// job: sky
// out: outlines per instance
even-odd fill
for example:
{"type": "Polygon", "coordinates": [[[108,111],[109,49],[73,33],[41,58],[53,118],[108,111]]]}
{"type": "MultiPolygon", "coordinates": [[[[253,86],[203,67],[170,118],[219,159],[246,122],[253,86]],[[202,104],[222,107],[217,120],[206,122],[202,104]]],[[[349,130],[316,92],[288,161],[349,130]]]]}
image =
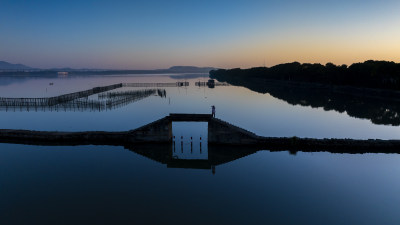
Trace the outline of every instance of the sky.
{"type": "Polygon", "coordinates": [[[289,62],[350,64],[371,59],[400,62],[400,0],[346,0],[318,0],[283,0],[279,1],[257,0],[204,0],[200,1],[180,0],[111,1],[93,0],[84,1],[36,0],[0,0],[0,60],[12,63],[21,63],[32,67],[43,68],[66,67],[79,68],[126,69],[156,69],[179,65],[208,66],[223,68],[269,66],[289,62]]]}

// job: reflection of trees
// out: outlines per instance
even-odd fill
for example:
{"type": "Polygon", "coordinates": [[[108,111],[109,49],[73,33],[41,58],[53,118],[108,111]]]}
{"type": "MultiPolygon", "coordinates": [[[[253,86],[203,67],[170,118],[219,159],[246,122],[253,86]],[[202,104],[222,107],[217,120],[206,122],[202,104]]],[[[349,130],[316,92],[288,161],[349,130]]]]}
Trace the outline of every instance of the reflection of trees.
{"type": "Polygon", "coordinates": [[[348,115],[358,118],[369,119],[372,123],[399,126],[400,124],[400,107],[399,96],[396,96],[396,93],[390,91],[363,89],[315,84],[290,82],[272,80],[242,79],[225,77],[219,81],[226,81],[232,84],[245,87],[260,93],[268,93],[274,97],[285,101],[293,105],[298,105],[316,107],[322,107],[325,111],[334,110],[340,112],[347,112],[348,115]]]}

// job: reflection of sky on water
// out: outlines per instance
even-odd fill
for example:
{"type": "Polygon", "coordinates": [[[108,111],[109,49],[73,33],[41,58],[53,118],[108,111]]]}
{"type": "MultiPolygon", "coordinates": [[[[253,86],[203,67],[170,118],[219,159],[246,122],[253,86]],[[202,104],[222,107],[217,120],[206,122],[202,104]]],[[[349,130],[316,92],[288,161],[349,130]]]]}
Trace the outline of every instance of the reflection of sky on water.
{"type": "Polygon", "coordinates": [[[389,224],[400,219],[398,212],[400,181],[400,154],[354,154],[306,153],[298,152],[296,157],[285,152],[274,152],[262,151],[217,167],[214,175],[208,170],[169,168],[157,162],[119,147],[105,146],[82,146],[70,147],[48,146],[31,146],[0,144],[0,178],[1,182],[0,203],[0,222],[19,221],[23,224],[29,224],[33,221],[44,224],[62,220],[65,224],[75,224],[79,221],[88,221],[99,223],[114,223],[118,221],[154,224],[160,223],[189,224],[360,224],[389,224]]]}
{"type": "MultiPolygon", "coordinates": [[[[171,113],[211,113],[211,105],[216,105],[216,116],[219,118],[263,136],[293,136],[326,138],[324,137],[361,138],[400,139],[400,127],[377,125],[372,124],[369,120],[353,118],[344,113],[340,113],[333,111],[325,111],[321,108],[315,108],[299,106],[293,106],[283,101],[274,98],[267,94],[259,94],[244,88],[231,86],[225,87],[217,87],[213,89],[193,86],[195,81],[206,81],[208,77],[189,79],[173,79],[168,75],[147,75],[143,76],[97,76],[57,78],[37,78],[27,79],[22,82],[12,82],[0,88],[0,97],[47,97],[90,89],[97,86],[103,86],[117,83],[144,82],[166,82],[189,81],[191,86],[186,88],[169,87],[165,89],[167,94],[167,98],[160,98],[155,95],[126,106],[111,111],[93,112],[8,112],[0,111],[0,128],[21,129],[48,130],[107,130],[116,131],[133,129],[163,117],[171,113]]],[[[144,88],[125,88],[116,90],[136,90],[144,88]]]]}
{"type": "MultiPolygon", "coordinates": [[[[366,154],[360,155],[298,152],[295,156],[285,152],[272,152],[263,151],[217,166],[215,175],[208,170],[171,168],[148,158],[119,147],[105,146],[47,147],[0,144],[0,178],[2,182],[0,194],[0,223],[20,217],[22,224],[44,218],[48,221],[58,221],[67,211],[69,216],[63,220],[89,218],[94,222],[115,222],[115,218],[138,223],[160,223],[172,220],[176,223],[189,224],[195,219],[199,224],[208,224],[212,221],[218,224],[341,224],[387,224],[399,220],[398,207],[400,200],[397,193],[400,188],[399,154],[366,154]]],[[[270,136],[341,137],[370,138],[400,138],[399,127],[376,125],[367,120],[352,118],[345,114],[316,108],[290,105],[267,94],[261,94],[239,87],[217,87],[213,89],[195,87],[193,83],[202,78],[187,79],[192,85],[187,88],[166,88],[167,98],[153,96],[114,110],[98,112],[0,112],[0,128],[16,128],[46,130],[129,130],[161,118],[171,113],[211,113],[211,105],[215,105],[217,117],[261,135],[270,136]]],[[[111,76],[95,77],[42,78],[27,79],[22,82],[10,82],[0,88],[0,97],[53,96],[121,82],[178,82],[168,76],[111,76]]],[[[206,123],[183,123],[173,122],[174,136],[184,136],[183,153],[179,143],[171,156],[187,161],[208,158],[208,148],[201,155],[196,136],[207,136],[206,123]],[[189,139],[194,137],[192,154],[189,139]]],[[[114,91],[140,90],[144,88],[122,88],[114,91]]]]}

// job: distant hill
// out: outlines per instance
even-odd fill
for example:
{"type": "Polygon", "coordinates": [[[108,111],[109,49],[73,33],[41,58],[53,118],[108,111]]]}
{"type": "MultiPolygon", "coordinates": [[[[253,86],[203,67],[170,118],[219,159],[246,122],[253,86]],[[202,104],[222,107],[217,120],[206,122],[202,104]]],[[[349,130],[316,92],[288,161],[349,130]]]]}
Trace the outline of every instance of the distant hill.
{"type": "Polygon", "coordinates": [[[204,67],[186,66],[172,66],[174,67],[170,67],[168,70],[175,73],[208,73],[212,70],[214,70],[217,68],[209,67],[204,67]]]}
{"type": "Polygon", "coordinates": [[[75,69],[66,67],[66,68],[37,69],[20,64],[11,64],[6,62],[0,61],[0,75],[9,76],[15,76],[13,75],[23,76],[27,75],[32,76],[52,76],[57,75],[57,72],[63,71],[67,72],[72,75],[74,74],[81,75],[100,75],[123,74],[169,74],[167,73],[176,74],[174,73],[180,74],[184,73],[189,74],[195,74],[204,73],[208,74],[211,70],[215,70],[218,68],[208,67],[182,66],[174,66],[167,69],[143,70],[118,70],[96,69],[75,69]]]}
{"type": "Polygon", "coordinates": [[[21,64],[14,64],[3,61],[0,61],[0,71],[14,71],[31,70],[36,70],[35,68],[29,67],[25,65],[21,64]]]}

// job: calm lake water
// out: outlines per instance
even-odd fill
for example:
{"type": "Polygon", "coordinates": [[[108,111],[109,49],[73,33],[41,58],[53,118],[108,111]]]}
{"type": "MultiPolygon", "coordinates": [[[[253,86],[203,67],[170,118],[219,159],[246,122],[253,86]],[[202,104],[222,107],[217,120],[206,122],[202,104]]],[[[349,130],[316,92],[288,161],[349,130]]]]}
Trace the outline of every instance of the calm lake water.
{"type": "MultiPolygon", "coordinates": [[[[207,144],[207,124],[173,123],[174,135],[186,137],[184,145],[153,147],[73,146],[34,146],[11,144],[0,144],[0,224],[131,224],[135,223],[194,224],[399,224],[400,154],[354,154],[308,153],[299,152],[295,155],[284,152],[271,152],[264,150],[208,148],[207,144]],[[188,139],[189,135],[197,138],[191,149],[188,139]],[[203,137],[201,148],[198,136],[203,137]]],[[[172,87],[144,88],[124,87],[107,93],[158,89],[137,99],[103,110],[88,108],[48,109],[0,108],[0,129],[18,129],[72,131],[92,130],[121,131],[134,129],[173,113],[211,113],[211,105],[216,105],[216,117],[262,136],[290,136],[324,138],[391,139],[400,139],[400,126],[373,124],[370,119],[350,117],[347,113],[291,104],[267,94],[260,94],[242,87],[231,86],[197,87],[194,82],[209,80],[205,74],[179,75],[162,75],[100,76],[52,78],[0,78],[0,97],[17,98],[29,97],[34,98],[51,97],[118,83],[139,83],[190,82],[190,87],[172,87]]],[[[102,101],[101,96],[96,94],[80,101],[102,101]]]]}

